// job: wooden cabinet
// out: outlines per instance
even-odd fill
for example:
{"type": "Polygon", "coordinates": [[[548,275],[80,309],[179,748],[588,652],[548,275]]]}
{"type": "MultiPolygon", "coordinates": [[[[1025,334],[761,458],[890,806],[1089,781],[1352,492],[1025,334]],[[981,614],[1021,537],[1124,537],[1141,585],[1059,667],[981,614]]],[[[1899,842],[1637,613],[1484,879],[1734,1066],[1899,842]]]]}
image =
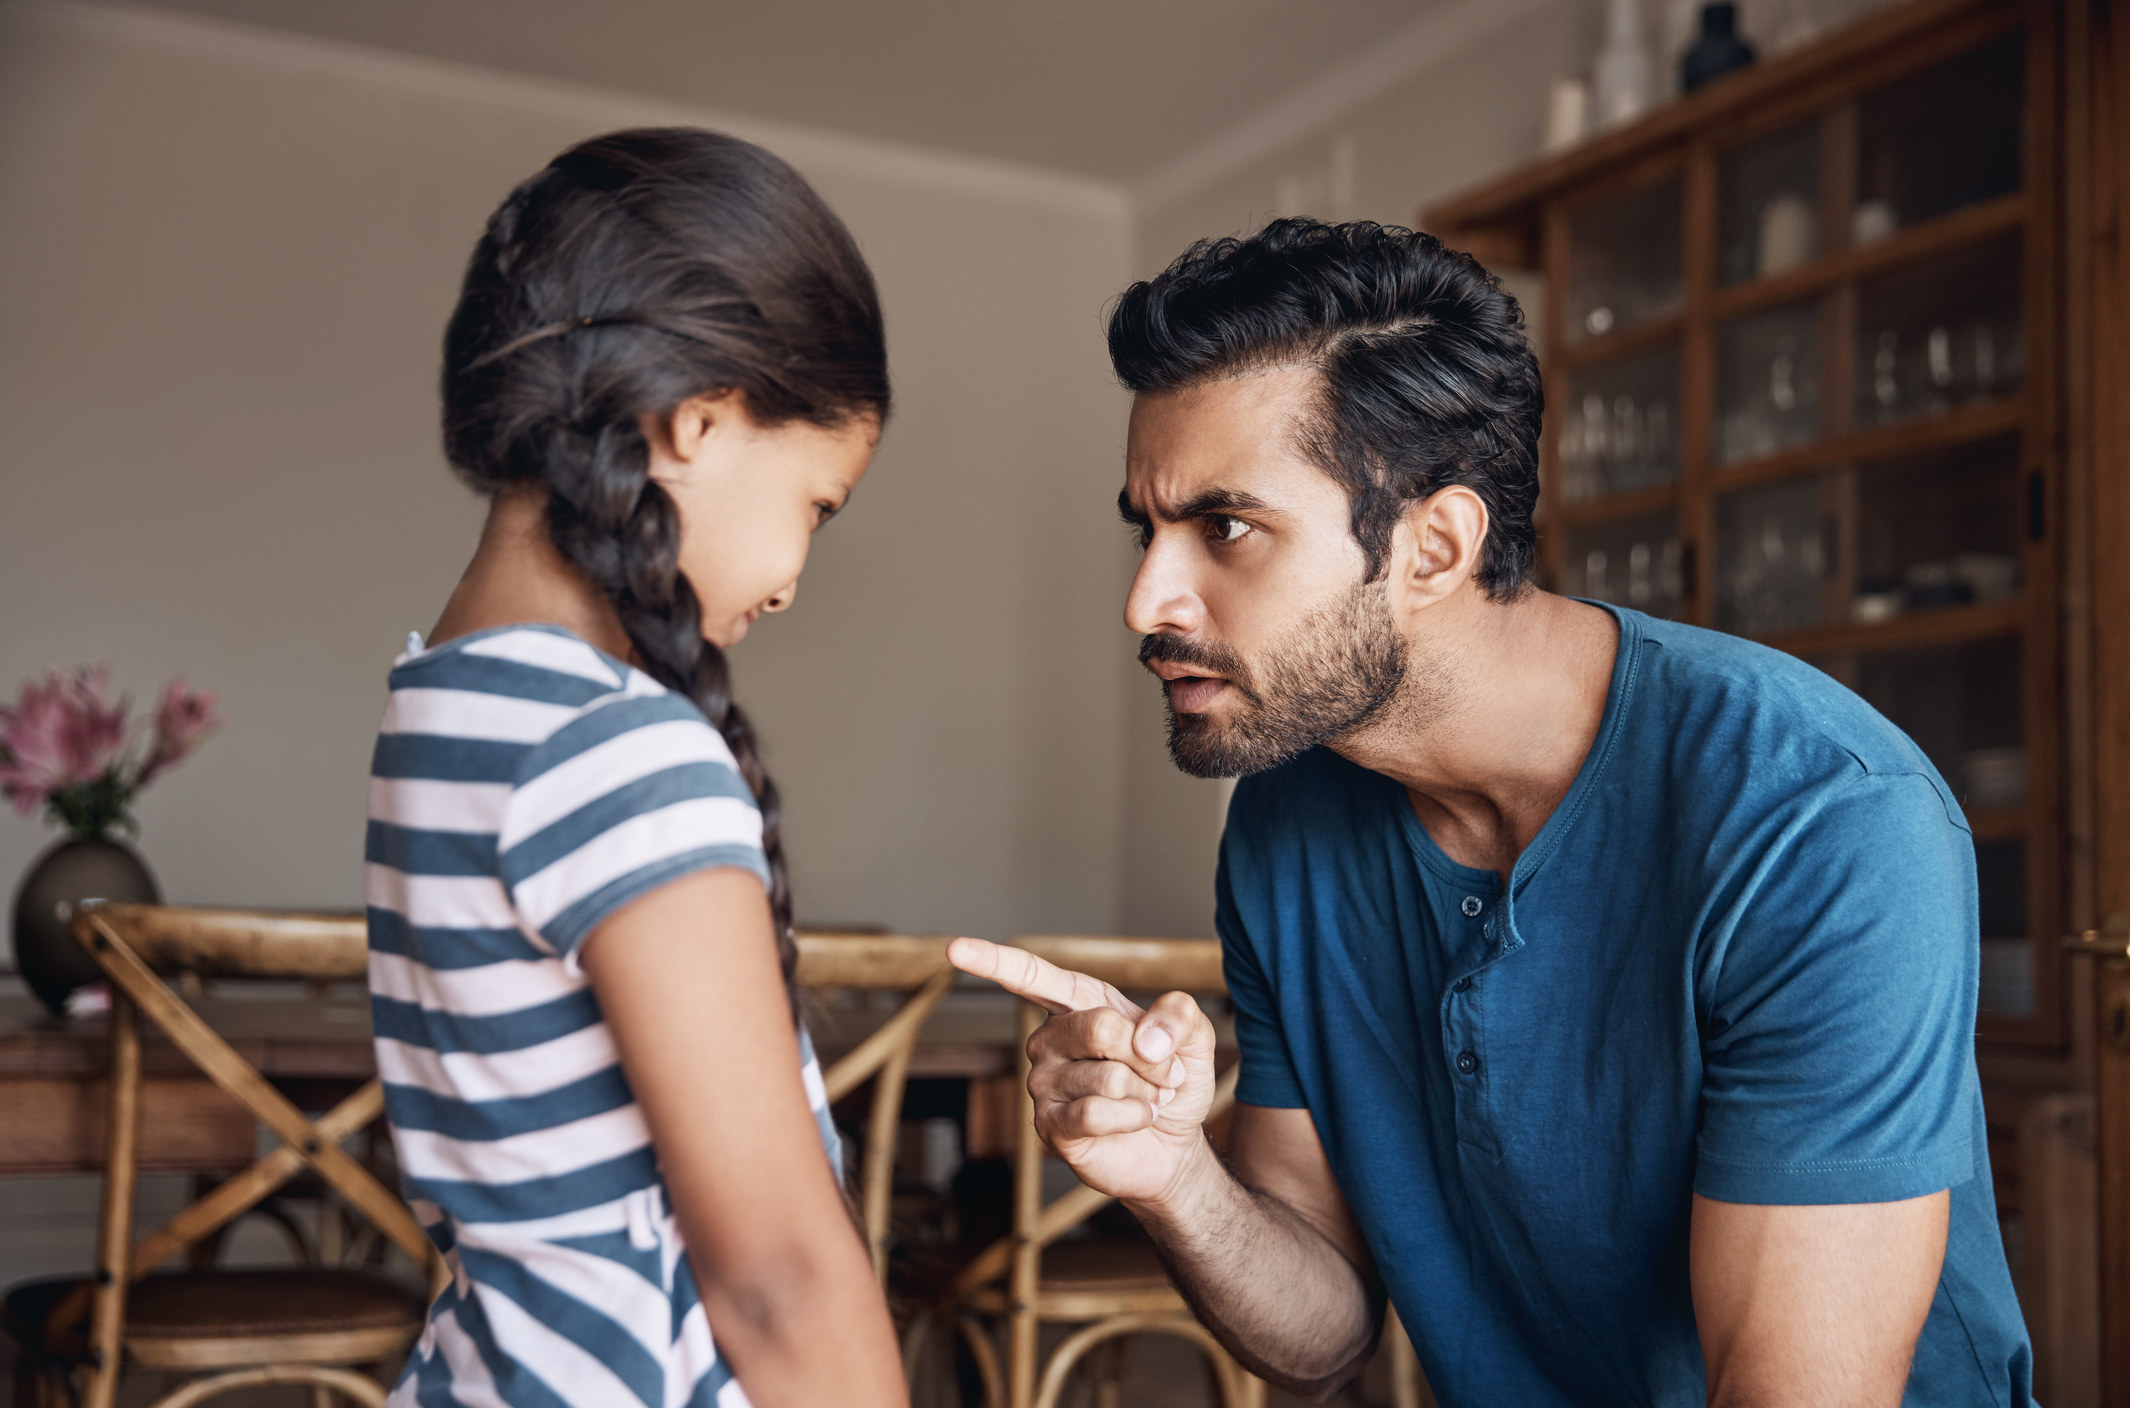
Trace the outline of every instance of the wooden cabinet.
{"type": "Polygon", "coordinates": [[[1540,340],[1547,401],[1540,567],[1550,587],[1748,636],[1807,659],[1855,690],[1910,733],[1959,796],[1974,828],[1981,889],[1983,1039],[2011,1048],[2053,1050],[2067,1042],[2064,934],[2072,843],[2066,778],[2083,763],[2066,722],[2066,525],[2083,512],[2063,474],[2063,262],[2059,20],[2055,4],[1915,0],[1779,61],[1729,77],[1640,122],[1424,213],[1423,225],[1490,263],[1536,268],[1545,278],[1540,340]]]}
{"type": "Polygon", "coordinates": [[[1962,796],[1976,834],[1984,948],[1980,1056],[1999,1199],[2037,1350],[2037,1390],[2047,1403],[2130,1403],[2130,791],[2130,21],[2124,0],[1907,0],[1797,53],[1726,78],[1638,122],[1422,213],[1422,225],[1495,267],[1538,270],[1545,290],[1539,327],[1548,397],[1541,563],[1549,585],[1763,639],[1841,677],[1911,733],[1962,796]],[[2037,1142],[2045,1128],[2089,1133],[2037,1142]]]}

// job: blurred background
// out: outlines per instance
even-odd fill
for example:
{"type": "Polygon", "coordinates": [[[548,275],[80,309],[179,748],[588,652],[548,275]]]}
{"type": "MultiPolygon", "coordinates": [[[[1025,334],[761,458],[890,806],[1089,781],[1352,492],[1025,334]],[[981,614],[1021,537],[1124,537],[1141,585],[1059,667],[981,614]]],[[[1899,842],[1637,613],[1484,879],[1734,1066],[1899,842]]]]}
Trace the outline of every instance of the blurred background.
{"type": "MultiPolygon", "coordinates": [[[[916,933],[1208,936],[1224,785],[1184,778],[1166,760],[1159,698],[1119,617],[1135,554],[1114,512],[1128,406],[1102,349],[1108,302],[1191,244],[1290,214],[1422,225],[1487,261],[1524,304],[1548,374],[1547,584],[1771,640],[1851,683],[1923,742],[1979,820],[1984,882],[1984,1057],[2001,1206],[2055,1403],[2100,1402],[2093,1280],[2095,991],[2056,939],[2110,920],[2094,718],[2112,686],[2092,615],[2101,561],[2062,532],[2098,511],[2077,478],[2075,389],[2081,369],[2077,255],[2081,62],[2105,2],[1608,0],[796,0],[167,0],[153,5],[4,0],[0,18],[0,686],[94,661],[143,702],[174,674],[216,693],[220,735],[142,798],[136,847],[171,902],[340,909],[360,904],[365,779],[388,666],[410,630],[426,631],[472,547],[483,509],[446,471],[435,430],[438,345],[468,251],[501,196],[562,148],[603,129],[681,122],[750,137],[795,164],[849,224],[882,285],[898,403],[873,472],[815,549],[795,611],[760,623],[733,662],[783,794],[800,923],[916,933]]],[[[0,1182],[0,1284],[85,1263],[93,1237],[94,1179],[0,1182]]],[[[0,815],[0,878],[31,873],[54,836],[37,818],[0,815]]]]}

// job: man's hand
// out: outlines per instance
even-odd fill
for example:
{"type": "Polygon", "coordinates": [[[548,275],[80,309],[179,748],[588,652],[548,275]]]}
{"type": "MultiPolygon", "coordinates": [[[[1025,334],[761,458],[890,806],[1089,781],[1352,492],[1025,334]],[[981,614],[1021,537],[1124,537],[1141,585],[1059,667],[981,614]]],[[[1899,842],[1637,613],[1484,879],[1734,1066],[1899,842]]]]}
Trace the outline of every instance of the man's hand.
{"type": "Polygon", "coordinates": [[[1171,991],[1143,1010],[1107,983],[1062,969],[1026,951],[962,937],[948,947],[949,960],[964,972],[989,980],[1055,1013],[1032,1037],[1030,1087],[1039,1134],[1086,1185],[1126,1201],[1159,1204],[1173,1195],[1192,1161],[1206,1152],[1201,1128],[1213,1100],[1215,1036],[1211,1022],[1187,994],[1171,991]]]}

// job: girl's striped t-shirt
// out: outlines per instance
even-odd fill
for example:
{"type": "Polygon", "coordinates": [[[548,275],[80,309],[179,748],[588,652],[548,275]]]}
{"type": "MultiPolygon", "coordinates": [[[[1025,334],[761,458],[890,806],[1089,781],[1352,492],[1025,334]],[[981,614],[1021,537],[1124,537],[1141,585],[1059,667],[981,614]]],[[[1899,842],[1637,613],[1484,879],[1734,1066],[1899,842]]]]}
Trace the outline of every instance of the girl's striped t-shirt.
{"type": "MultiPolygon", "coordinates": [[[[559,627],[500,627],[423,650],[417,637],[396,664],[373,762],[366,848],[371,993],[378,1065],[406,1192],[454,1272],[394,1397],[395,1404],[734,1406],[746,1398],[718,1358],[663,1188],[655,1153],[578,956],[585,939],[616,909],[680,875],[731,865],[767,878],[760,813],[726,743],[691,701],[559,627]]],[[[805,1083],[831,1159],[838,1157],[818,1065],[801,1031],[805,1083]]]]}

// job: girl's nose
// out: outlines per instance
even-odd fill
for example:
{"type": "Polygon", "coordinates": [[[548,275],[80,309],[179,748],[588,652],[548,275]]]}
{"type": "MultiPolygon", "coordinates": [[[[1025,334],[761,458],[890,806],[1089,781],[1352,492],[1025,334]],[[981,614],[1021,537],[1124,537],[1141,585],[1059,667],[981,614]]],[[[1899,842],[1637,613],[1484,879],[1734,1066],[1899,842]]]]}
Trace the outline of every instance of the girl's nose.
{"type": "Polygon", "coordinates": [[[798,582],[794,581],[778,591],[764,602],[761,609],[764,614],[773,614],[788,610],[795,600],[798,582]]]}

